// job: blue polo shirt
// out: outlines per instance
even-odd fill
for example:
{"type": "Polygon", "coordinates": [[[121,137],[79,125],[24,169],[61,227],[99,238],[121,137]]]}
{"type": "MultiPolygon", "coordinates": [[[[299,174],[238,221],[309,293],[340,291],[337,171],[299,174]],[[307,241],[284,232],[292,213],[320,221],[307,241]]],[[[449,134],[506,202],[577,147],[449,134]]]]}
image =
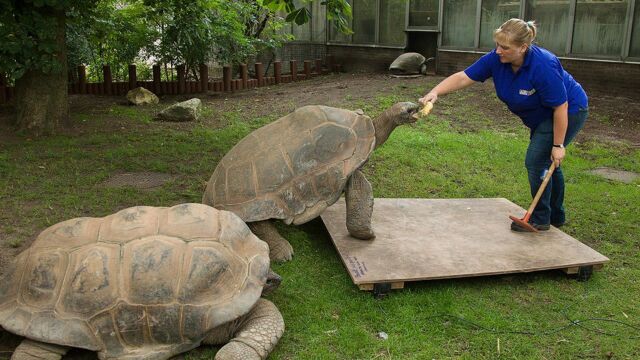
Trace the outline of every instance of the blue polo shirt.
{"type": "Polygon", "coordinates": [[[553,54],[545,49],[532,45],[527,52],[523,63],[518,71],[514,74],[510,63],[501,63],[498,55],[495,50],[486,54],[465,70],[466,75],[474,81],[483,82],[492,76],[497,95],[508,107],[515,114],[520,117],[525,125],[533,130],[542,122],[553,117],[553,107],[558,106],[568,101],[568,114],[576,114],[580,108],[587,108],[588,104],[587,96],[579,83],[567,72],[563,69],[558,58],[553,54]]]}

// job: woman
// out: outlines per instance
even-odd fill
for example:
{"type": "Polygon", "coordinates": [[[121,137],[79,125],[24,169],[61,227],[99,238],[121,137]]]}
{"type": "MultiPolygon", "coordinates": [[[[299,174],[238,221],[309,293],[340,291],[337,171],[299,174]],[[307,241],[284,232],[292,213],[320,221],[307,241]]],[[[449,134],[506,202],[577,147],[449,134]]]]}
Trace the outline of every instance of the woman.
{"type": "MultiPolygon", "coordinates": [[[[445,79],[418,101],[424,104],[436,101],[439,95],[443,95],[469,86],[475,82],[483,82],[492,76],[497,95],[513,113],[520,117],[525,125],[530,128],[531,133],[525,161],[532,196],[534,196],[542,182],[543,175],[554,160],[557,168],[532,214],[530,224],[539,230],[549,230],[550,224],[559,227],[565,223],[564,196],[564,177],[560,165],[565,156],[565,148],[574,138],[585,122],[588,114],[588,99],[580,84],[576,82],[572,76],[563,69],[558,58],[550,52],[533,44],[536,34],[536,27],[533,21],[526,22],[520,19],[510,19],[494,31],[495,50],[483,56],[465,70],[454,74],[445,79]]],[[[515,231],[527,231],[514,222],[510,228],[515,231]]]]}

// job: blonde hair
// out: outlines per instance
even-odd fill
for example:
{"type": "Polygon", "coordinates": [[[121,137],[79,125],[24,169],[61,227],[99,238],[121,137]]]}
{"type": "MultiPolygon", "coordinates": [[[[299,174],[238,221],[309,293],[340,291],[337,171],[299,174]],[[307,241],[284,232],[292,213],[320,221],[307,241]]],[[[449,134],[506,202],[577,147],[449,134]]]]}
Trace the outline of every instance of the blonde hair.
{"type": "Polygon", "coordinates": [[[494,30],[493,37],[495,41],[503,43],[511,43],[519,45],[525,44],[530,47],[536,36],[537,29],[534,21],[525,21],[521,19],[512,18],[501,25],[498,29],[494,30]]]}

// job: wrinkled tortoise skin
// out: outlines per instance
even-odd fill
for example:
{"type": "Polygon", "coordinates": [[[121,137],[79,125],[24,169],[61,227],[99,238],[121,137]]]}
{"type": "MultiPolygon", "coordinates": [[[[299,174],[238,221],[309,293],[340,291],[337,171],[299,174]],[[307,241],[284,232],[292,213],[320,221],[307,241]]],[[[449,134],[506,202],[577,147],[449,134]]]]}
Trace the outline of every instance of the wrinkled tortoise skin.
{"type": "Polygon", "coordinates": [[[49,227],[40,234],[31,247],[19,254],[0,282],[0,325],[6,330],[37,341],[98,351],[100,358],[163,358],[162,354],[183,352],[198,346],[209,330],[249,312],[259,299],[269,271],[268,245],[252,234],[247,227],[236,215],[200,204],[182,204],[171,208],[133,207],[103,218],[76,218],[49,227]],[[154,349],[163,350],[154,357],[154,349]]]}
{"type": "Polygon", "coordinates": [[[259,221],[269,219],[280,219],[289,224],[302,224],[320,215],[323,210],[337,201],[344,189],[347,181],[353,172],[364,164],[375,147],[375,131],[371,119],[359,112],[317,105],[303,106],[290,114],[252,132],[232,148],[219,163],[209,181],[203,197],[203,203],[234,212],[247,222],[259,221]]]}

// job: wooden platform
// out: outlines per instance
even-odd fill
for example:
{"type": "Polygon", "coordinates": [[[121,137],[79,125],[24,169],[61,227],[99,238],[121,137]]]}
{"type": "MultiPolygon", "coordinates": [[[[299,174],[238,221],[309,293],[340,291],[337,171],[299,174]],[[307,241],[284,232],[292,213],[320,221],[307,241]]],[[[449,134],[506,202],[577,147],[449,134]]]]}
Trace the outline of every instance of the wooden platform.
{"type": "Polygon", "coordinates": [[[609,259],[556,228],[552,227],[549,231],[534,233],[519,233],[511,231],[509,215],[524,216],[525,210],[504,198],[486,199],[394,199],[376,198],[374,204],[373,227],[377,237],[373,240],[359,240],[349,236],[345,223],[345,204],[343,198],[323,213],[321,217],[353,281],[361,290],[373,290],[376,284],[384,284],[386,288],[403,288],[405,282],[435,279],[455,278],[561,269],[568,273],[575,273],[582,267],[599,269],[609,259]]]}

